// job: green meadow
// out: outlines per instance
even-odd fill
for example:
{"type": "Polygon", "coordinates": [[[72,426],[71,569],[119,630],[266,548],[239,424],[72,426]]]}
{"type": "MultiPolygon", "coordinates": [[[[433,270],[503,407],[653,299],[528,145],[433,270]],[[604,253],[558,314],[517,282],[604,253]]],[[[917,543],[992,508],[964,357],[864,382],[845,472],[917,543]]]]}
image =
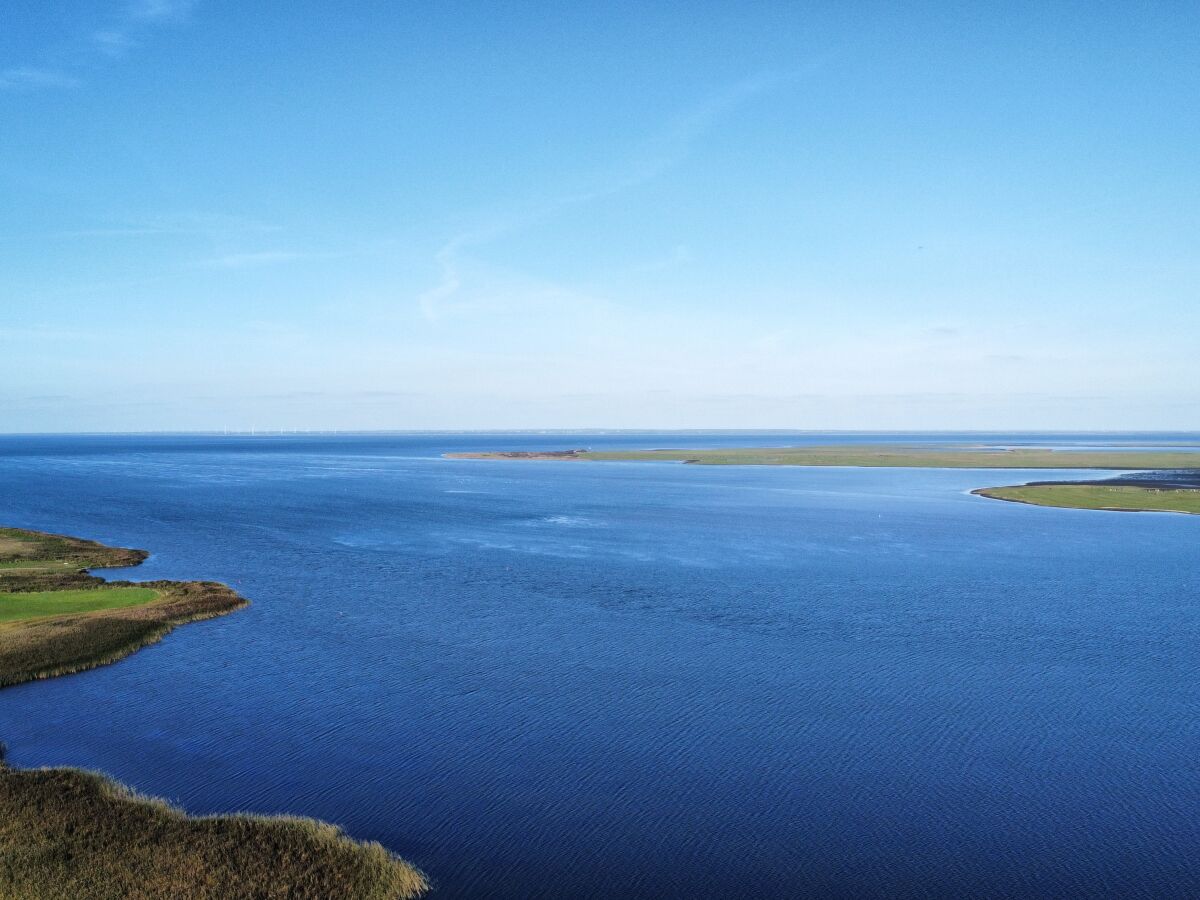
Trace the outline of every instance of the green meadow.
{"type": "Polygon", "coordinates": [[[973,493],[989,498],[1043,506],[1100,510],[1145,511],[1157,511],[1200,514],[1200,489],[1164,489],[1124,485],[1108,486],[1093,484],[1051,484],[1011,486],[979,489],[973,493]]]}
{"type": "Polygon", "coordinates": [[[159,592],[153,589],[137,587],[93,588],[92,589],[0,594],[0,622],[7,622],[73,613],[81,613],[138,606],[150,602],[159,596],[159,592]]]}

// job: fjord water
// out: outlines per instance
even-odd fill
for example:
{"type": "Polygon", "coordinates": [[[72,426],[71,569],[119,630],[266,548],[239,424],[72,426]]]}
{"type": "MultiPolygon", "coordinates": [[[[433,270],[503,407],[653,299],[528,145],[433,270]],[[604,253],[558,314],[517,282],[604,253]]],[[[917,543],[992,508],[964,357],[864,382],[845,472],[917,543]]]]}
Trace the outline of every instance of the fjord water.
{"type": "MultiPolygon", "coordinates": [[[[539,463],[442,460],[443,451],[496,448],[706,446],[917,440],[921,436],[524,435],[307,437],[36,437],[0,439],[0,522],[151,549],[151,559],[129,577],[227,580],[254,602],[247,611],[180,629],[161,643],[106,669],[0,691],[0,731],[14,765],[71,765],[97,769],[196,813],[244,810],[312,815],[384,844],[430,872],[440,897],[846,897],[1195,896],[1200,890],[1200,517],[1048,509],[979,499],[970,488],[1063,475],[1056,472],[705,467],[660,463],[539,463]]],[[[970,436],[966,439],[1064,446],[1106,444],[1114,436],[970,436]]],[[[1120,439],[1145,446],[1164,438],[1130,435],[1120,439]]]]}

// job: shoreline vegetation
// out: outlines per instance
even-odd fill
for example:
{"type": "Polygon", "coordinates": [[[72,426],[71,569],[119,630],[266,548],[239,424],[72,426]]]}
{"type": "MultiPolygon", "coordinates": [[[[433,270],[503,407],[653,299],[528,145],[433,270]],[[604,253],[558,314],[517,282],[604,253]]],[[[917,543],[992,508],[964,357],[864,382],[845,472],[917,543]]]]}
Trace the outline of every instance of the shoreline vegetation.
{"type": "MultiPolygon", "coordinates": [[[[333,825],[298,817],[242,815],[191,817],[159,800],[143,797],[101,775],[70,768],[17,770],[5,764],[0,743],[0,896],[19,900],[77,896],[100,900],[135,897],[207,900],[230,897],[287,898],[310,900],[338,897],[392,900],[421,896],[430,887],[423,874],[376,843],[356,842],[333,825]]],[[[214,582],[107,582],[87,570],[133,566],[147,559],[145,551],[111,547],[82,539],[20,529],[0,528],[0,688],[110,664],[161,638],[179,625],[224,615],[249,604],[228,586],[214,582]]]]}
{"type": "Polygon", "coordinates": [[[1151,483],[1144,485],[1134,485],[1112,482],[1038,482],[1029,484],[977,489],[970,492],[975,495],[996,500],[1050,507],[1131,512],[1170,512],[1188,514],[1200,514],[1200,488],[1159,487],[1151,483]]]}
{"type": "Polygon", "coordinates": [[[991,469],[1153,470],[1103,481],[1045,482],[975,489],[971,493],[984,498],[1042,506],[1117,511],[1149,511],[1200,514],[1200,452],[1151,450],[1092,450],[1070,451],[978,445],[904,446],[838,445],[764,448],[666,449],[597,451],[582,449],[539,451],[497,451],[446,453],[449,459],[553,461],[651,461],[701,465],[813,466],[991,469]]]}

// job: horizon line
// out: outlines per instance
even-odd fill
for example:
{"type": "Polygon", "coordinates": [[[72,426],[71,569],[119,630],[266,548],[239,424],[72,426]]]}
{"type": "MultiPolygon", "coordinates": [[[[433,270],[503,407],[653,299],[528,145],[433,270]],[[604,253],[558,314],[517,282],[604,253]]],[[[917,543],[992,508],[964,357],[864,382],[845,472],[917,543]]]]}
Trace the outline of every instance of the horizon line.
{"type": "Polygon", "coordinates": [[[1145,429],[1082,428],[1078,429],[1001,428],[991,429],[965,428],[792,428],[785,427],[727,428],[686,427],[674,428],[639,427],[599,427],[553,428],[526,427],[522,428],[404,428],[382,429],[334,428],[296,429],[291,428],[98,430],[88,431],[0,431],[0,438],[19,437],[185,436],[274,437],[439,434],[756,434],[837,434],[860,435],[912,434],[1023,435],[1194,435],[1200,439],[1200,430],[1159,428],[1145,429]]]}

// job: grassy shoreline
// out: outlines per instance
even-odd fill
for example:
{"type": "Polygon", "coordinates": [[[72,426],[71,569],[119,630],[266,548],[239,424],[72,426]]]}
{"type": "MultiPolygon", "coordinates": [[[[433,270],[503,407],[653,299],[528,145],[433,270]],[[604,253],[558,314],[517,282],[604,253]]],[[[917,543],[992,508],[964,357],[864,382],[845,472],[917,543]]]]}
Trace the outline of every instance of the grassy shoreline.
{"type": "Polygon", "coordinates": [[[1200,515],[1200,489],[1144,487],[1125,484],[1119,485],[1106,485],[1102,483],[1040,483],[976,489],[970,493],[989,499],[1047,507],[1129,512],[1165,512],[1200,515]]]}
{"type": "MultiPolygon", "coordinates": [[[[355,841],[333,826],[310,819],[240,815],[193,818],[159,800],[142,797],[101,775],[73,769],[16,770],[5,764],[0,744],[0,896],[14,900],[79,897],[100,900],[137,897],[200,900],[241,897],[317,900],[334,897],[392,900],[421,896],[430,887],[421,872],[377,844],[355,841]]],[[[0,527],[0,687],[76,672],[112,663],[159,639],[180,625],[231,613],[248,602],[226,585],[213,582],[106,582],[86,570],[138,565],[148,554],[43,532],[0,527]]]]}
{"type": "Polygon", "coordinates": [[[428,888],[423,876],[376,843],[355,842],[334,826],[309,819],[236,815],[193,818],[159,800],[142,797],[99,774],[73,769],[16,770],[0,764],[0,895],[11,900],[48,900],[54,898],[177,900],[221,900],[248,897],[276,900],[325,900],[332,898],[378,900],[417,897],[428,888]]]}
{"type": "MultiPolygon", "coordinates": [[[[0,688],[29,681],[66,675],[113,663],[143,648],[159,641],[178,626],[221,616],[248,605],[246,601],[225,585],[213,582],[180,582],[156,581],[138,585],[154,592],[154,599],[143,604],[89,612],[39,616],[0,624],[0,688]]],[[[6,603],[5,593],[0,589],[0,604],[6,603]]],[[[99,594],[105,588],[92,588],[99,594]]]]}
{"type": "Polygon", "coordinates": [[[211,582],[107,582],[87,570],[136,566],[147,558],[145,551],[114,547],[67,536],[20,529],[0,528],[0,563],[14,564],[0,570],[0,687],[77,672],[114,662],[161,639],[178,625],[225,615],[249,604],[227,585],[211,582]],[[144,602],[115,604],[108,602],[117,593],[131,592],[144,602]],[[57,610],[53,607],[56,596],[63,601],[57,610]],[[14,608],[27,614],[16,617],[14,608]]]}

